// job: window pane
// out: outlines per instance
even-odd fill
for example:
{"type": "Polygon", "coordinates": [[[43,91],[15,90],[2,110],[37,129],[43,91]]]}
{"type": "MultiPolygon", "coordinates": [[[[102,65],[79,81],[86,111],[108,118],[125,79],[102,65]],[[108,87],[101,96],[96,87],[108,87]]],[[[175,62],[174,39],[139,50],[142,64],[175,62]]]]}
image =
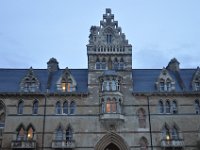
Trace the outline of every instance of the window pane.
{"type": "Polygon", "coordinates": [[[75,112],[75,102],[71,102],[70,107],[70,114],[74,114],[75,112]]]}
{"type": "Polygon", "coordinates": [[[63,112],[64,114],[68,114],[68,102],[64,102],[63,107],[63,112]]]}

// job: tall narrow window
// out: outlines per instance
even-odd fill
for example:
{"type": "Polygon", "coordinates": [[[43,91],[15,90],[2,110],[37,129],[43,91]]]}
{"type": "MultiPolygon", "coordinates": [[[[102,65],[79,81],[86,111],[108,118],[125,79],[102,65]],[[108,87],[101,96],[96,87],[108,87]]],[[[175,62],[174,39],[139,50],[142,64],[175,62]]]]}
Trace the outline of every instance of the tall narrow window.
{"type": "Polygon", "coordinates": [[[34,132],[33,128],[30,126],[27,131],[27,139],[29,140],[33,140],[34,132]]]}
{"type": "Polygon", "coordinates": [[[112,43],[112,35],[111,34],[107,34],[106,39],[106,40],[108,44],[111,43],[112,43]]]}
{"type": "Polygon", "coordinates": [[[38,114],[38,101],[36,99],[33,104],[32,113],[34,114],[38,114]]]}
{"type": "Polygon", "coordinates": [[[164,139],[169,140],[171,139],[170,134],[169,128],[165,125],[165,126],[162,131],[163,137],[164,139]]]}
{"type": "Polygon", "coordinates": [[[115,58],[113,64],[113,68],[114,70],[118,70],[119,68],[119,64],[117,58],[115,58]]]}
{"type": "Polygon", "coordinates": [[[166,88],[167,91],[171,91],[171,82],[168,78],[167,80],[166,83],[167,90],[166,88]]]}
{"type": "Polygon", "coordinates": [[[146,119],[145,110],[141,108],[138,110],[138,116],[139,128],[146,128],[146,119]]]}
{"type": "Polygon", "coordinates": [[[117,109],[116,104],[116,100],[114,99],[110,100],[112,99],[108,98],[106,104],[106,112],[109,113],[116,113],[117,109]]]}
{"type": "Polygon", "coordinates": [[[56,114],[61,114],[62,110],[61,109],[61,104],[62,103],[58,102],[56,104],[56,114]]]}
{"type": "Polygon", "coordinates": [[[63,80],[61,83],[61,87],[63,92],[67,91],[66,90],[66,85],[67,87],[66,81],[63,80]]]}
{"type": "Polygon", "coordinates": [[[63,104],[63,112],[64,114],[68,114],[68,102],[66,100],[63,104]]]}
{"type": "Polygon", "coordinates": [[[195,113],[198,114],[200,113],[200,104],[198,99],[196,100],[195,101],[195,113]]]}
{"type": "Polygon", "coordinates": [[[23,101],[20,101],[18,104],[18,114],[23,114],[23,108],[24,106],[23,101]]]}
{"type": "Polygon", "coordinates": [[[172,103],[172,110],[173,114],[176,114],[178,111],[177,106],[177,102],[174,100],[172,103]]]}
{"type": "Polygon", "coordinates": [[[74,91],[73,90],[72,81],[71,79],[68,79],[67,87],[67,91],[70,92],[74,91]]]}
{"type": "Polygon", "coordinates": [[[144,137],[143,136],[140,140],[139,145],[140,143],[140,150],[147,150],[148,148],[148,142],[146,138],[144,137]]]}
{"type": "Polygon", "coordinates": [[[96,69],[99,69],[97,70],[101,69],[101,64],[99,60],[99,58],[97,58],[96,63],[96,69]]]}
{"type": "Polygon", "coordinates": [[[104,58],[103,57],[101,65],[101,69],[104,70],[106,69],[106,59],[104,58]]]}
{"type": "Polygon", "coordinates": [[[124,69],[124,61],[122,57],[120,60],[119,67],[119,69],[122,70],[124,69]]]}
{"type": "Polygon", "coordinates": [[[159,104],[159,113],[164,113],[164,106],[162,101],[160,99],[159,104]]]}
{"type": "Polygon", "coordinates": [[[70,114],[74,114],[75,112],[75,108],[76,106],[74,101],[73,100],[70,104],[70,114]]]}
{"type": "Polygon", "coordinates": [[[18,131],[17,138],[18,141],[23,140],[25,140],[25,131],[23,127],[20,127],[18,131]]]}
{"type": "Polygon", "coordinates": [[[172,129],[172,139],[174,139],[175,140],[179,138],[178,135],[178,129],[174,126],[172,129]]]}
{"type": "Polygon", "coordinates": [[[63,131],[61,127],[60,125],[56,131],[56,135],[55,139],[58,141],[64,140],[63,139],[63,131]]]}
{"type": "Polygon", "coordinates": [[[170,113],[170,103],[167,99],[166,104],[166,113],[170,113]]]}
{"type": "Polygon", "coordinates": [[[66,131],[66,140],[67,144],[68,142],[72,142],[73,136],[72,130],[71,127],[68,127],[66,131]]]}
{"type": "Polygon", "coordinates": [[[160,82],[160,91],[162,91],[162,93],[165,89],[165,84],[163,79],[161,79],[160,82]]]}

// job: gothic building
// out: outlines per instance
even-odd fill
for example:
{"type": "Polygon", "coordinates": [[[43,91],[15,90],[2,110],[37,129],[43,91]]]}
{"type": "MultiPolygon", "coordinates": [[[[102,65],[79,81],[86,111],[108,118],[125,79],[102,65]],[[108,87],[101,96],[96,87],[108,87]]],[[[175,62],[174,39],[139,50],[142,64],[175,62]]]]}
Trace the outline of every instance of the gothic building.
{"type": "Polygon", "coordinates": [[[87,45],[88,69],[60,69],[58,61],[52,57],[47,63],[47,69],[4,69],[0,69],[0,145],[2,150],[13,150],[18,149],[29,150],[62,150],[66,149],[73,150],[197,150],[200,137],[200,69],[187,69],[179,68],[179,63],[174,57],[167,66],[160,69],[135,69],[132,66],[132,48],[111,12],[111,9],[107,9],[99,26],[92,26],[90,29],[89,42],[87,45]]]}

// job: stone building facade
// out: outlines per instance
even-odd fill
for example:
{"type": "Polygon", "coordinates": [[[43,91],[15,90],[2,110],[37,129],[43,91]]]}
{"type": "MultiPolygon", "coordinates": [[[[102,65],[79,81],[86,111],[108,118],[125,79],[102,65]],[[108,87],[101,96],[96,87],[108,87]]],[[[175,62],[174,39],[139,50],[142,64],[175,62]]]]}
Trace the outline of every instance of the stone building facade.
{"type": "Polygon", "coordinates": [[[0,145],[2,150],[18,149],[47,150],[61,150],[65,149],[76,150],[197,150],[200,137],[200,69],[185,69],[179,68],[179,63],[174,57],[165,68],[157,69],[132,69],[132,48],[111,12],[111,9],[107,9],[99,26],[92,26],[90,30],[89,41],[87,46],[88,64],[88,69],[60,69],[58,61],[52,57],[47,63],[47,69],[0,69],[0,145]]]}

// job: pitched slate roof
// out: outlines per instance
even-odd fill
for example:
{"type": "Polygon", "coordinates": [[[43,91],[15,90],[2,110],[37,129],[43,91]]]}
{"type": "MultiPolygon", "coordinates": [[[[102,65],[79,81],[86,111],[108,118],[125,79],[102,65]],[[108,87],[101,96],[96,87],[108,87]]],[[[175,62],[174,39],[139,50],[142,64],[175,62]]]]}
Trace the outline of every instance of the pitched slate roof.
{"type": "MultiPolygon", "coordinates": [[[[155,84],[162,69],[133,69],[132,71],[133,83],[133,92],[157,92],[156,87],[155,89],[155,84]]],[[[20,92],[20,83],[21,81],[27,73],[29,69],[0,69],[0,93],[16,93],[20,92]]],[[[40,92],[44,94],[47,90],[48,84],[49,86],[49,92],[52,93],[58,92],[57,89],[56,84],[59,79],[62,75],[64,71],[64,69],[59,69],[58,71],[54,72],[53,72],[50,77],[48,70],[46,69],[33,69],[34,73],[40,83],[40,92]]],[[[188,92],[192,92],[192,89],[191,82],[196,69],[180,69],[178,76],[177,73],[168,70],[170,75],[173,79],[175,82],[175,92],[181,92],[185,91],[188,92]]],[[[69,69],[72,75],[75,79],[77,83],[77,86],[76,93],[84,93],[88,92],[88,69],[69,69]]]]}

